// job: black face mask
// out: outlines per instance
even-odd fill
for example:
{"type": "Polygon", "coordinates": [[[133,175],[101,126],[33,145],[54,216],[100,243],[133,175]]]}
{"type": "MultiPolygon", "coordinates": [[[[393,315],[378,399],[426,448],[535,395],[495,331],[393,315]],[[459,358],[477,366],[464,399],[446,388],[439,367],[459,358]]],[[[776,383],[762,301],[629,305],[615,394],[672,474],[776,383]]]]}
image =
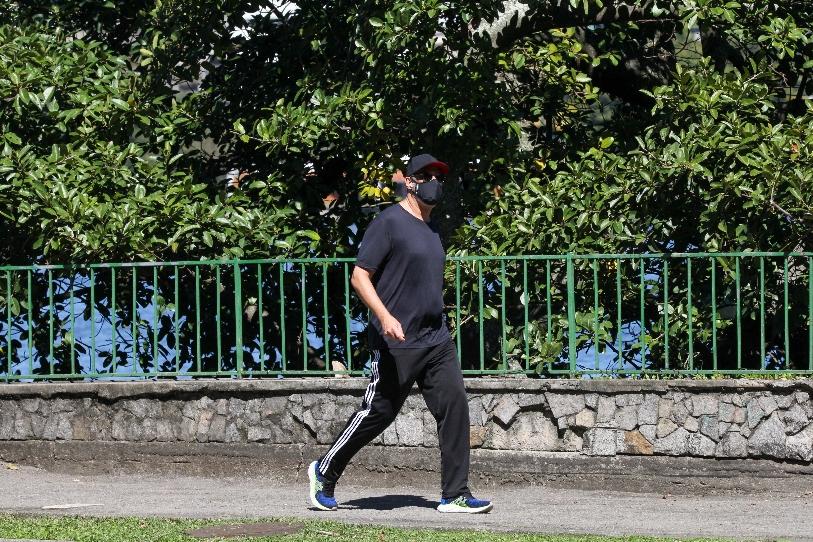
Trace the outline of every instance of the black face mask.
{"type": "Polygon", "coordinates": [[[443,192],[441,182],[436,179],[431,180],[417,184],[413,192],[420,201],[427,205],[435,205],[442,200],[443,192]]]}

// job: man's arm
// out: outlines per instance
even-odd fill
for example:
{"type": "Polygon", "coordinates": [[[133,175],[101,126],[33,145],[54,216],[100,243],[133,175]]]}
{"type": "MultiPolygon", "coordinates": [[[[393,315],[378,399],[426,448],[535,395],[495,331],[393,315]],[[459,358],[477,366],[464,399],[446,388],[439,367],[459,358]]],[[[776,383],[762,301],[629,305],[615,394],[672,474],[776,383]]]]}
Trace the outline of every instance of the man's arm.
{"type": "Polygon", "coordinates": [[[383,334],[402,342],[405,341],[404,335],[400,322],[390,314],[376,292],[371,280],[372,272],[360,267],[355,266],[351,278],[351,284],[361,299],[365,304],[375,315],[381,323],[383,334]]]}

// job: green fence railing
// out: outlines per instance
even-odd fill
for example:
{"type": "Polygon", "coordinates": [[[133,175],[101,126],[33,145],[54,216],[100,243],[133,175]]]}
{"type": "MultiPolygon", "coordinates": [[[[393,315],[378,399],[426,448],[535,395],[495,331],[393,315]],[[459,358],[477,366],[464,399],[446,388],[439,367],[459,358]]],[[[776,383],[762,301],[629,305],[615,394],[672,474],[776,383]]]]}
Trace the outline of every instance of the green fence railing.
{"type": "MultiPolygon", "coordinates": [[[[448,257],[447,267],[446,316],[466,376],[517,373],[544,377],[680,375],[813,374],[813,253],[743,253],[619,254],[448,257]]],[[[368,313],[349,285],[353,259],[315,259],[201,261],[99,264],[80,266],[0,266],[0,381],[219,377],[244,377],[363,374],[369,357],[364,337],[368,313]]]]}

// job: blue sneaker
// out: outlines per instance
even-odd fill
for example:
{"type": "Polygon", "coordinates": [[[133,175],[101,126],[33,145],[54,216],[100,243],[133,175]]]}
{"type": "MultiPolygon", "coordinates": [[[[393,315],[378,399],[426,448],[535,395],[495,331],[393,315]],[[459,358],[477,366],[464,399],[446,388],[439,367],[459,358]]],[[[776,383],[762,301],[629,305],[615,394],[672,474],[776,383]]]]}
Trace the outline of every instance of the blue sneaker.
{"type": "Polygon", "coordinates": [[[317,509],[321,510],[330,511],[337,510],[337,503],[333,495],[335,484],[331,484],[318,473],[318,461],[314,461],[309,466],[308,471],[308,475],[310,483],[309,490],[309,495],[310,501],[317,509]]]}
{"type": "Polygon", "coordinates": [[[439,506],[437,508],[438,511],[444,513],[467,513],[471,514],[480,513],[487,513],[492,510],[493,505],[490,501],[477,499],[469,495],[461,495],[452,499],[441,499],[439,506]]]}

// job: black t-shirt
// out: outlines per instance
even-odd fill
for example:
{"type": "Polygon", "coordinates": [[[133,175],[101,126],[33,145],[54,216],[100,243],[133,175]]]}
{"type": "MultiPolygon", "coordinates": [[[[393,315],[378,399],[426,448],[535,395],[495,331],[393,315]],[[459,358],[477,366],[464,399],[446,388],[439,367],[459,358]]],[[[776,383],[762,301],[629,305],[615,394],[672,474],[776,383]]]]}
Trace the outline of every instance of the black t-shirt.
{"type": "Polygon", "coordinates": [[[359,249],[356,265],[372,272],[372,282],[379,297],[387,309],[401,324],[405,339],[404,343],[382,335],[380,321],[372,314],[369,329],[370,348],[414,348],[434,346],[452,338],[445,324],[443,298],[443,278],[445,262],[445,254],[438,232],[431,223],[427,223],[411,214],[398,203],[381,212],[371,223],[365,233],[359,249]]]}

